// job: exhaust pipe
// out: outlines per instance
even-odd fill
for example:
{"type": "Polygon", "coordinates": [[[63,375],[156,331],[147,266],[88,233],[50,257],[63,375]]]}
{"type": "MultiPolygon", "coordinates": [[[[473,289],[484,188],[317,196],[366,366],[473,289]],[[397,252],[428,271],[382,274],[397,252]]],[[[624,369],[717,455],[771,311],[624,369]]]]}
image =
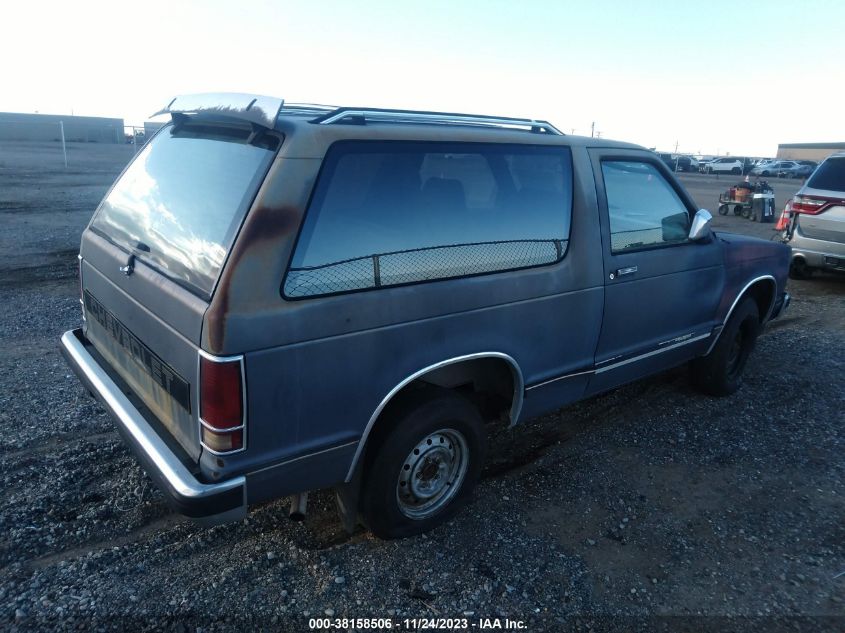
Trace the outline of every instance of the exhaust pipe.
{"type": "Polygon", "coordinates": [[[292,495],[289,516],[290,520],[295,521],[304,521],[307,507],[308,492],[292,495]]]}

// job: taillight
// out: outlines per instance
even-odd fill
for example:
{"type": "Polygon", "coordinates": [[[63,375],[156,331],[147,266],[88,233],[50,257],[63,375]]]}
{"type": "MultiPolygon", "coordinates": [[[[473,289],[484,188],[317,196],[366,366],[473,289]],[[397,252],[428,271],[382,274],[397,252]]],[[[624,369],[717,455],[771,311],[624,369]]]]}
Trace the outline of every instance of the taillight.
{"type": "Polygon", "coordinates": [[[243,357],[229,358],[215,358],[200,352],[200,395],[199,412],[201,439],[203,446],[215,453],[226,453],[241,450],[245,447],[244,382],[243,357]]]}
{"type": "Polygon", "coordinates": [[[203,426],[202,429],[202,443],[205,448],[216,454],[222,454],[239,451],[243,448],[243,429],[222,433],[218,433],[211,431],[203,426]]]}
{"type": "Polygon", "coordinates": [[[805,214],[816,215],[822,212],[832,206],[841,205],[845,205],[845,200],[841,199],[818,196],[797,195],[793,198],[792,205],[792,212],[805,214]]]}

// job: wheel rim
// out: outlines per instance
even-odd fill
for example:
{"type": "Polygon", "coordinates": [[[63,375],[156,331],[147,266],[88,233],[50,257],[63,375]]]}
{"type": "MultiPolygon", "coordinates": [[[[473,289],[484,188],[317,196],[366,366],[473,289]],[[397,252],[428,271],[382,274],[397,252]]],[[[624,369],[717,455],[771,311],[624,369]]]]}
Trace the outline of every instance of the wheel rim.
{"type": "Polygon", "coordinates": [[[419,520],[435,515],[452,500],[460,488],[468,468],[469,456],[468,444],[463,434],[453,429],[442,429],[427,436],[414,447],[405,459],[399,473],[396,491],[399,509],[407,517],[419,520]]]}

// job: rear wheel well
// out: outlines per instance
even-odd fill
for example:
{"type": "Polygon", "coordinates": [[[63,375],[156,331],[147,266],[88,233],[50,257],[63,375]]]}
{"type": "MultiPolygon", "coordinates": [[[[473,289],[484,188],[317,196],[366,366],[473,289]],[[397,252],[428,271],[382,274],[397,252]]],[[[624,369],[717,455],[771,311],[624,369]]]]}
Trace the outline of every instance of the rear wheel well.
{"type": "Polygon", "coordinates": [[[379,413],[369,432],[361,441],[366,443],[356,468],[363,466],[379,444],[383,436],[392,428],[391,423],[406,408],[442,390],[450,390],[461,395],[476,406],[485,422],[490,423],[507,419],[513,424],[521,401],[522,379],[515,365],[501,357],[482,357],[458,361],[441,366],[416,377],[397,391],[379,413]]]}
{"type": "Polygon", "coordinates": [[[757,305],[760,323],[764,322],[775,300],[775,282],[767,278],[758,281],[751,285],[745,292],[743,297],[752,297],[757,305]]]}

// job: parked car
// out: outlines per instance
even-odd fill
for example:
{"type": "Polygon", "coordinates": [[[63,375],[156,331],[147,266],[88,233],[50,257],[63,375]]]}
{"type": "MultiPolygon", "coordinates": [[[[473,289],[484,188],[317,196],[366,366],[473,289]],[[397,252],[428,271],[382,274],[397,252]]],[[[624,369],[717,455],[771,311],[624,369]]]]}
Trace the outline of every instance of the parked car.
{"type": "Polygon", "coordinates": [[[721,157],[713,160],[706,164],[705,169],[705,173],[711,174],[728,173],[736,175],[741,175],[745,167],[745,162],[742,158],[734,157],[721,157]]]}
{"type": "Polygon", "coordinates": [[[800,178],[808,178],[818,166],[817,161],[807,160],[796,160],[798,167],[795,171],[790,174],[791,177],[800,178]]]}
{"type": "Polygon", "coordinates": [[[703,157],[698,160],[699,166],[699,173],[707,173],[707,168],[708,164],[717,158],[711,157],[703,157]]]}
{"type": "Polygon", "coordinates": [[[796,193],[791,204],[791,220],[787,235],[792,250],[790,272],[794,278],[807,278],[817,269],[845,271],[845,151],[829,157],[818,166],[803,187],[796,193]]]}
{"type": "Polygon", "coordinates": [[[764,167],[774,164],[776,161],[772,159],[762,159],[764,160],[759,160],[753,163],[751,174],[754,175],[759,175],[759,171],[764,167]]]}
{"type": "Polygon", "coordinates": [[[307,490],[335,488],[343,523],[349,530],[359,518],[380,538],[421,533],[447,520],[466,502],[482,470],[489,421],[502,420],[511,425],[676,365],[691,363],[692,384],[705,393],[722,396],[738,390],[759,330],[786,307],[789,250],[784,244],[710,231],[710,220],[657,155],[634,144],[564,135],[550,124],[539,120],[407,111],[291,106],[278,99],[248,95],[204,95],[175,98],[164,111],[173,119],[151,139],[115,183],[83,233],[79,257],[83,326],[62,336],[63,353],[88,390],[101,400],[143,466],[178,512],[211,523],[241,519],[249,506],[290,494],[302,514],[307,490]]]}
{"type": "Polygon", "coordinates": [[[695,157],[689,156],[688,155],[689,164],[690,162],[689,171],[699,172],[700,165],[699,161],[695,157]]]}
{"type": "Polygon", "coordinates": [[[751,170],[751,174],[764,177],[794,177],[794,175],[799,169],[800,165],[793,161],[776,160],[770,162],[762,163],[756,166],[751,170]]]}
{"type": "Polygon", "coordinates": [[[675,155],[667,153],[661,153],[659,155],[661,159],[672,171],[679,172],[688,172],[692,170],[692,162],[689,157],[681,155],[675,155]]]}
{"type": "Polygon", "coordinates": [[[799,163],[795,169],[790,171],[786,175],[787,177],[796,178],[806,178],[810,176],[816,168],[807,164],[799,163]]]}

